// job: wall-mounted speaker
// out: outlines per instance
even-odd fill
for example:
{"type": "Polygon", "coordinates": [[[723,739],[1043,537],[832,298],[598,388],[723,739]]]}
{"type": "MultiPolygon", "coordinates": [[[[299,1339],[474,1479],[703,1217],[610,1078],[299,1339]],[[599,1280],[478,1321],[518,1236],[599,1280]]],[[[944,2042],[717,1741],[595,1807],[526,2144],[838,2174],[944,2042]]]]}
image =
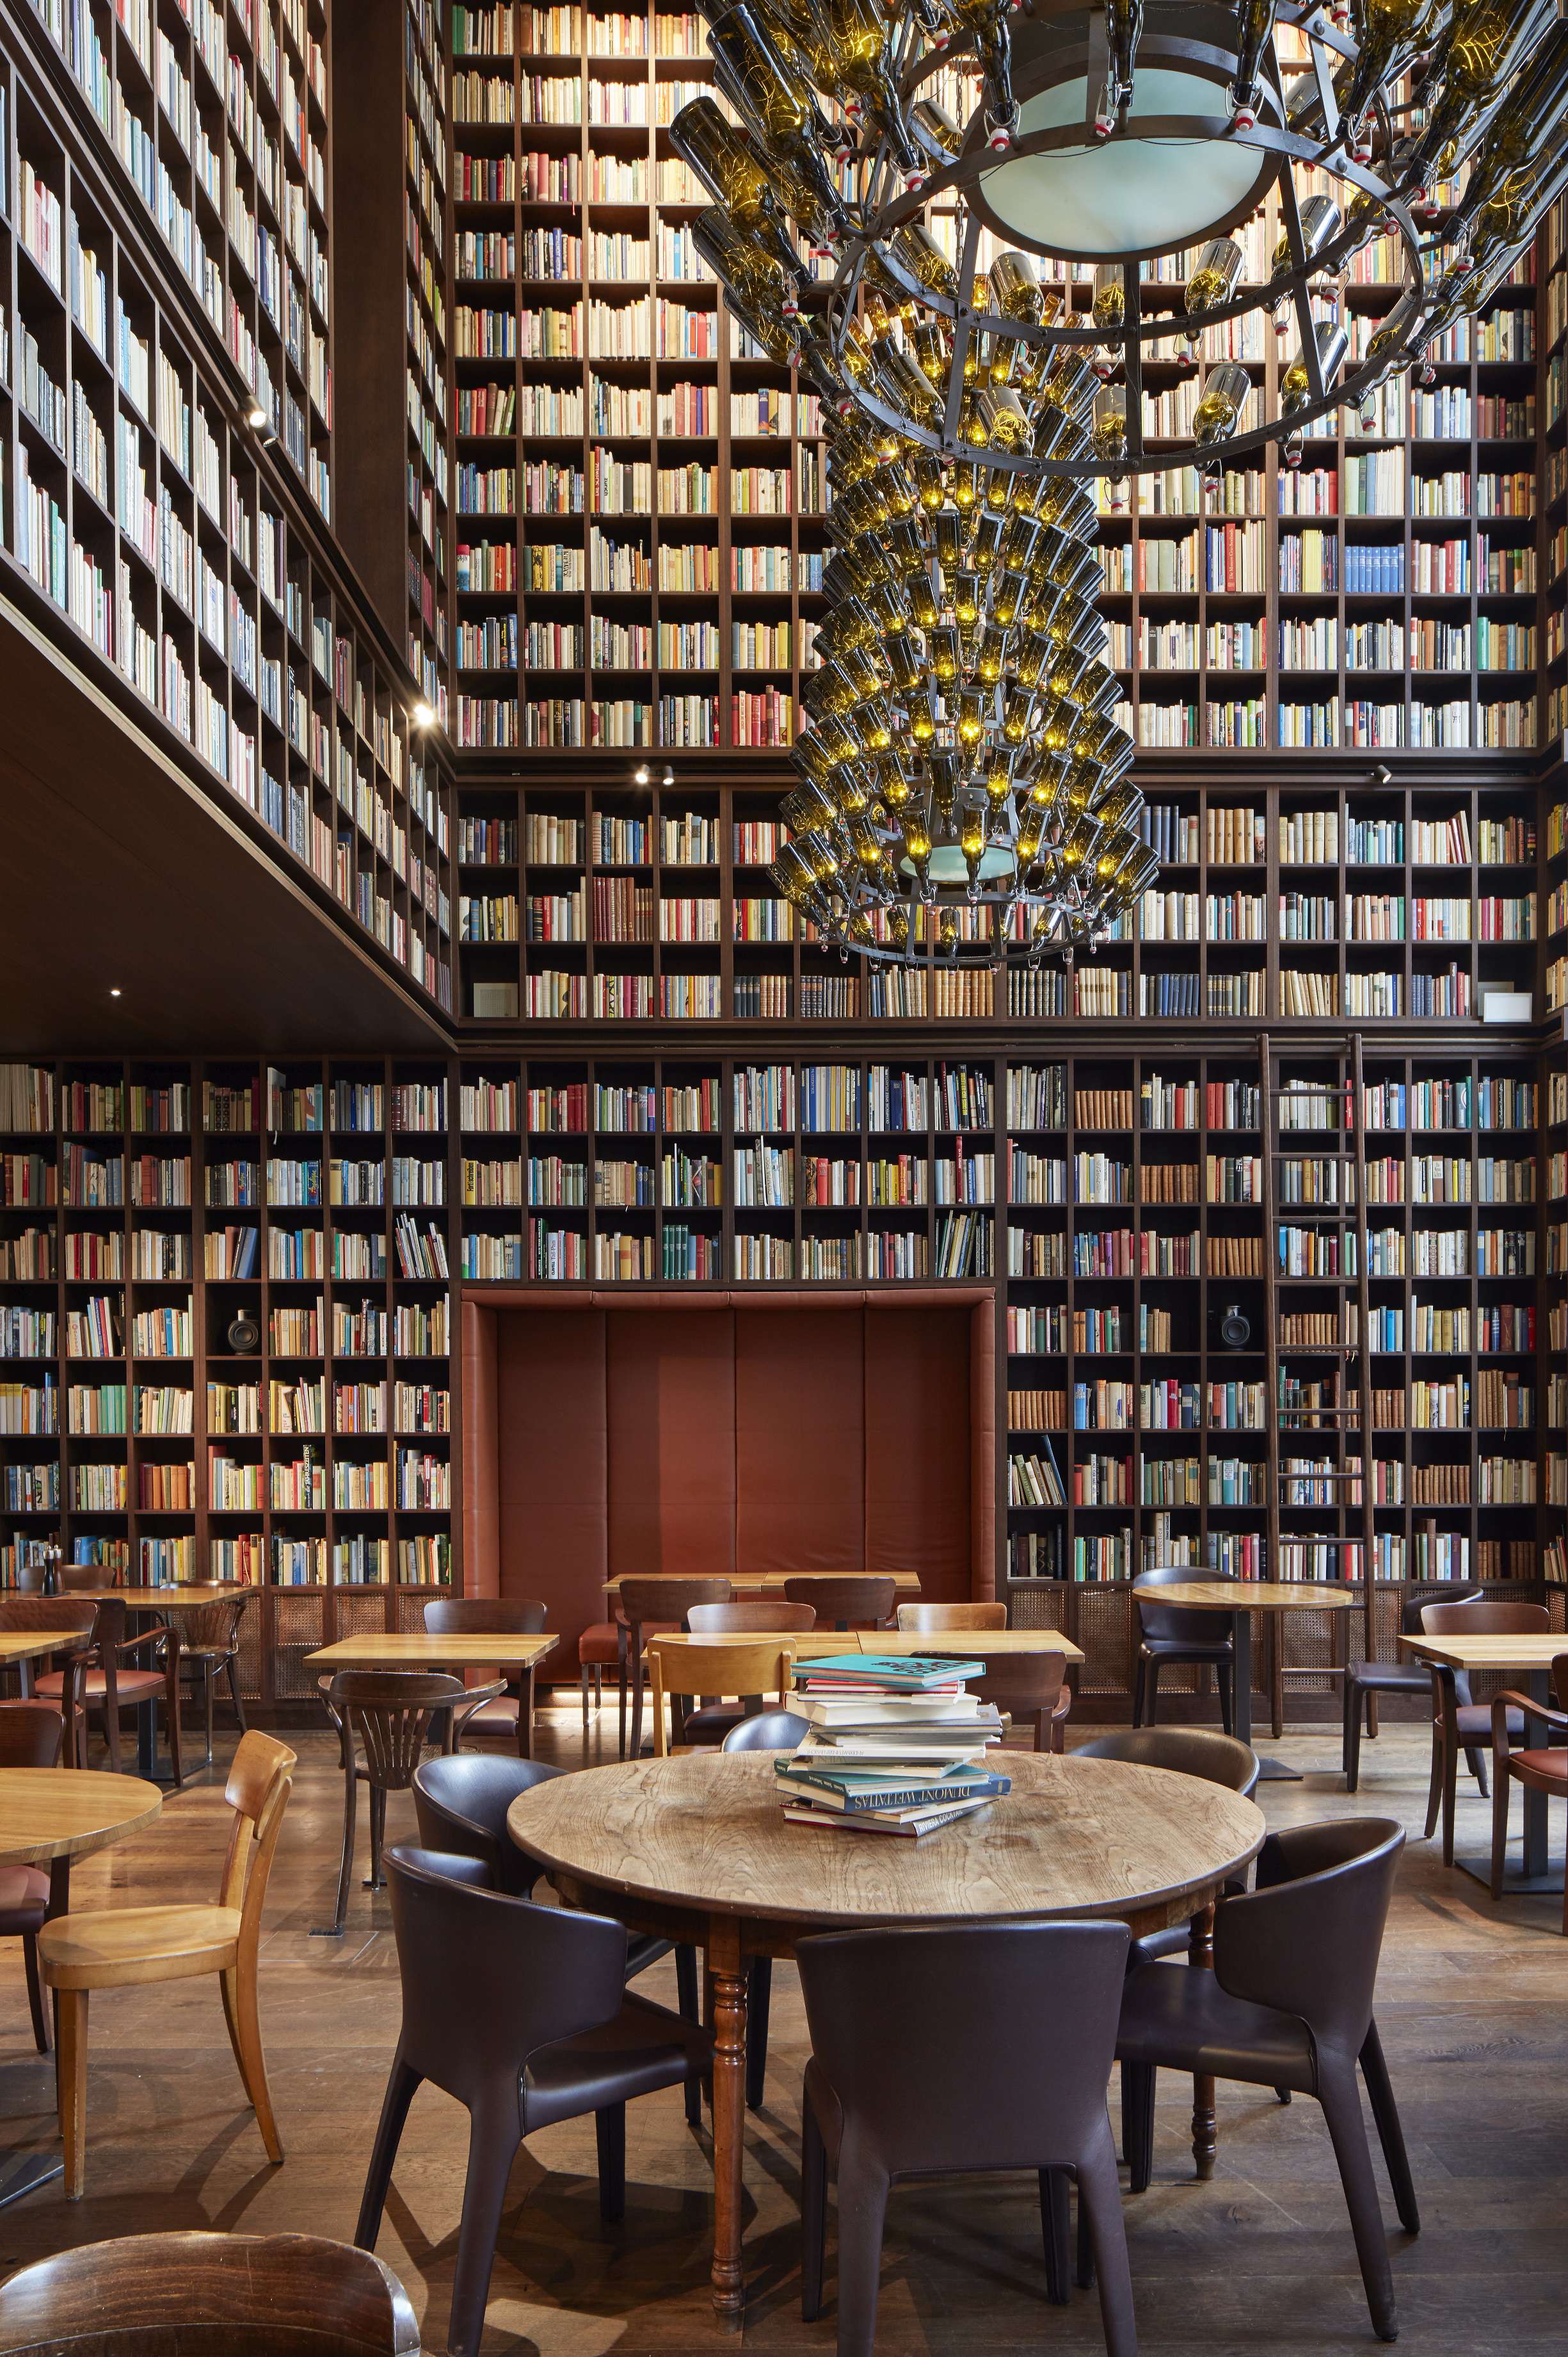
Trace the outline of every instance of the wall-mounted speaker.
{"type": "Polygon", "coordinates": [[[261,1340],[259,1321],[242,1311],[233,1318],[227,1330],[227,1340],[231,1350],[237,1355],[251,1355],[259,1351],[261,1340]]]}
{"type": "Polygon", "coordinates": [[[1244,1350],[1250,1341],[1251,1329],[1250,1321],[1239,1304],[1228,1306],[1220,1318],[1219,1326],[1219,1340],[1227,1349],[1244,1350]]]}

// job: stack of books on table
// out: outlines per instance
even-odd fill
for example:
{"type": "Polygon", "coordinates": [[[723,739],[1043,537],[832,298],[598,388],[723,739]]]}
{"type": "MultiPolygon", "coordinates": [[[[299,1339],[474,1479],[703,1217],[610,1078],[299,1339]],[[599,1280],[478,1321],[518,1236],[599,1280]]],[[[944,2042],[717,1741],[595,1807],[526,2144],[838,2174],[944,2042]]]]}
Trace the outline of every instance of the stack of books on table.
{"type": "Polygon", "coordinates": [[[775,1762],[787,1817],[791,1824],[917,1837],[968,1815],[1011,1788],[1011,1780],[986,1766],[987,1750],[1001,1741],[1005,1723],[995,1708],[968,1691],[965,1680],[983,1674],[983,1663],[931,1656],[885,1657],[855,1655],[797,1661],[791,1706],[811,1727],[794,1753],[775,1762]]]}

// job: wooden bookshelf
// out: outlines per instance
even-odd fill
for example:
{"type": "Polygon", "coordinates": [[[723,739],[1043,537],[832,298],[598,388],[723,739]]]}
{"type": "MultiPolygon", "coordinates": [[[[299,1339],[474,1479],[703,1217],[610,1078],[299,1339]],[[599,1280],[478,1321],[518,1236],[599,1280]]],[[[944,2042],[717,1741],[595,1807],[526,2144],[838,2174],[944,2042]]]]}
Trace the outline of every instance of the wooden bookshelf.
{"type": "Polygon", "coordinates": [[[111,183],[31,59],[0,41],[4,204],[0,210],[0,468],[6,490],[0,567],[7,590],[231,815],[239,813],[292,876],[310,878],[338,913],[440,1008],[451,1006],[450,883],[445,783],[411,715],[413,697],[344,569],[296,500],[280,439],[249,426],[243,397],[188,328],[124,222],[111,183]]]}
{"type": "Polygon", "coordinates": [[[328,0],[284,0],[274,12],[234,0],[197,9],[130,5],[99,8],[37,0],[16,12],[24,37],[68,96],[74,122],[89,129],[120,207],[128,208],[164,251],[188,320],[217,341],[269,419],[286,464],[325,522],[331,521],[333,395],[328,0]]]}

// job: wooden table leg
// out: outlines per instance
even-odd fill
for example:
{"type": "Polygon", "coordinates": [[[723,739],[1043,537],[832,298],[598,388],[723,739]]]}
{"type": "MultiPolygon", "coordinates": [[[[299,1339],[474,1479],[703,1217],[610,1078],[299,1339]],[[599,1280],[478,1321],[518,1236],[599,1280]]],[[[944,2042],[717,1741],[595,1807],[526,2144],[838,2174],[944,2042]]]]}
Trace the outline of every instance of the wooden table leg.
{"type": "Polygon", "coordinates": [[[535,1701],[535,1668],[531,1664],[522,1670],[520,1681],[520,1704],[518,1718],[518,1742],[519,1757],[532,1760],[534,1705],[535,1701]]]}
{"type": "Polygon", "coordinates": [[[746,2029],[746,1982],[737,1921],[716,1917],[710,1922],[707,1954],[713,1982],[714,2038],[712,2112],[714,2192],[714,2251],[711,2276],[714,2309],[721,2322],[739,2327],[744,2308],[742,2254],[743,2154],[746,2029]]]}
{"type": "MultiPolygon", "coordinates": [[[[1195,2075],[1193,2082],[1192,2147],[1197,2178],[1201,2180],[1211,2178],[1217,2152],[1216,2082],[1212,2076],[1195,2075]]],[[[1189,1929],[1189,1969],[1212,1969],[1214,1910],[1211,1904],[1193,1918],[1189,1929]]]]}

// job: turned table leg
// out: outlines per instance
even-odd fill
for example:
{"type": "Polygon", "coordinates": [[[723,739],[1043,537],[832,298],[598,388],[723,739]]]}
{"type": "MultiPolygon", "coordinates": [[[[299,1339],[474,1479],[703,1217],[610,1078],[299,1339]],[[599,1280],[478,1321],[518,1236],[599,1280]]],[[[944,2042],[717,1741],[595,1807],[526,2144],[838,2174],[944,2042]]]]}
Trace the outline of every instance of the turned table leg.
{"type": "Polygon", "coordinates": [[[744,2306],[742,2255],[743,2155],[746,2032],[746,1980],[737,1922],[717,1918],[710,1925],[708,1957],[713,1986],[714,2053],[712,2110],[714,2192],[714,2253],[711,2276],[714,2309],[721,2322],[739,2326],[744,2306]]]}
{"type": "MultiPolygon", "coordinates": [[[[1217,2152],[1216,2082],[1212,2076],[1195,2075],[1193,2082],[1192,2147],[1197,2178],[1201,2180],[1211,2178],[1217,2152]]],[[[1210,1904],[1192,1919],[1189,1930],[1189,1969],[1213,1969],[1214,1908],[1210,1904]]]]}

